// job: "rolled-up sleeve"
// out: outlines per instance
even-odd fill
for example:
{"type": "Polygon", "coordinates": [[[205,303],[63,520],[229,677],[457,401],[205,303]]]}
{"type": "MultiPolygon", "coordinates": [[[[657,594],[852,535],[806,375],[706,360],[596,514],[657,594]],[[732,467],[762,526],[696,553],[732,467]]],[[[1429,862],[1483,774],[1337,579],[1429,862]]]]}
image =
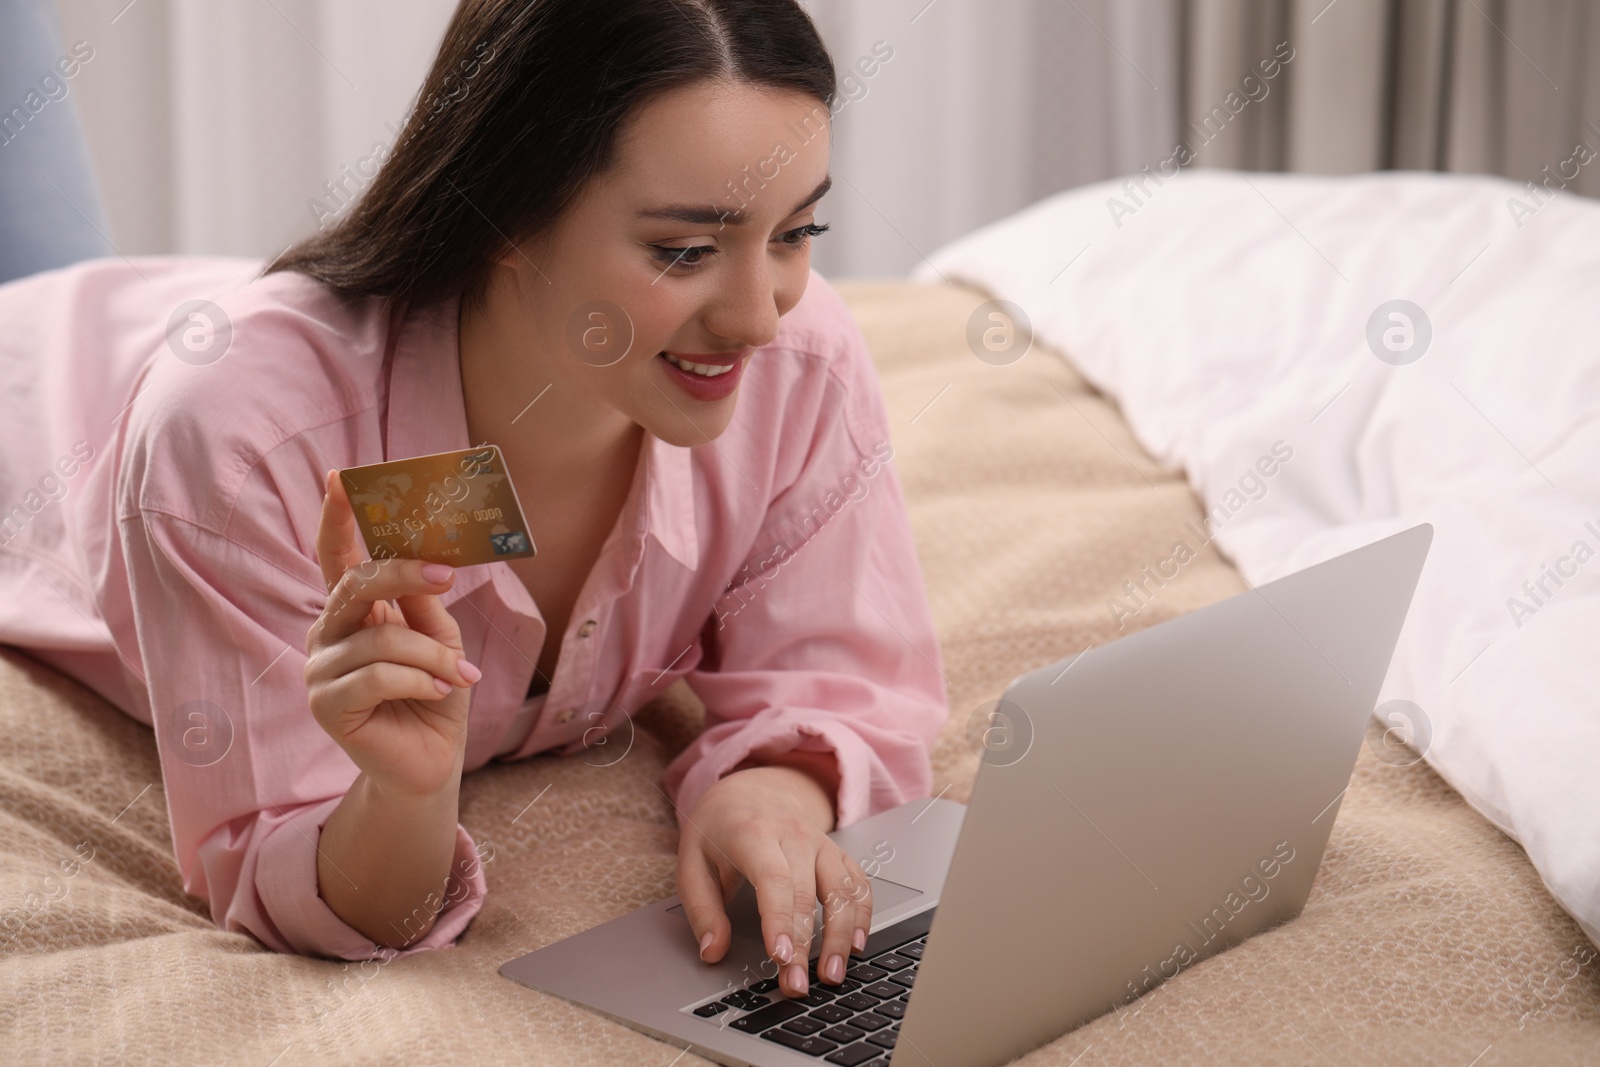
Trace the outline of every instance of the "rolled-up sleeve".
{"type": "Polygon", "coordinates": [[[687,681],[707,706],[707,728],[668,768],[664,781],[684,822],[707,789],[751,755],[766,756],[793,750],[832,753],[837,762],[836,824],[840,827],[931,792],[931,749],[949,715],[940,651],[900,485],[894,471],[886,412],[864,342],[851,321],[844,332],[849,356],[830,366],[829,398],[808,438],[796,434],[806,456],[799,476],[772,501],[747,562],[718,602],[703,634],[704,655],[687,681]]]}
{"type": "Polygon", "coordinates": [[[317,563],[303,552],[281,504],[274,510],[261,495],[243,498],[231,521],[249,522],[249,536],[241,538],[148,507],[119,521],[137,639],[137,659],[157,738],[177,858],[186,891],[207,899],[219,928],[250,934],[274,951],[352,960],[392,957],[449,945],[482,906],[487,884],[474,841],[459,824],[452,869],[443,894],[425,903],[401,932],[402,949],[379,945],[342,921],[319,896],[317,852],[321,829],[359,774],[357,767],[312,718],[304,676],[306,634],[325,600],[317,563]]]}

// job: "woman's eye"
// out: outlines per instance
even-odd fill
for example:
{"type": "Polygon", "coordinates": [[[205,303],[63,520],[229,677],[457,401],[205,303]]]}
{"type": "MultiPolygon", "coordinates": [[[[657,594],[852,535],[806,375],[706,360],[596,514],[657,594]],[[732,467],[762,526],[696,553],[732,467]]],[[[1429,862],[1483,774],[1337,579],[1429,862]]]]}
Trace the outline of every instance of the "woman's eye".
{"type": "Polygon", "coordinates": [[[652,245],[653,258],[669,267],[693,268],[701,264],[704,259],[716,253],[717,249],[713,246],[692,246],[685,248],[671,248],[652,245]]]}
{"type": "MultiPolygon", "coordinates": [[[[703,265],[706,260],[720,251],[717,247],[708,245],[679,248],[651,245],[652,258],[663,265],[664,270],[671,269],[680,274],[686,274],[703,265]]],[[[827,232],[830,225],[812,223],[786,231],[773,239],[786,249],[796,249],[804,245],[807,239],[827,232]]]]}
{"type": "Polygon", "coordinates": [[[791,247],[801,246],[807,238],[820,235],[828,231],[830,225],[813,223],[779,234],[776,240],[791,247]]]}

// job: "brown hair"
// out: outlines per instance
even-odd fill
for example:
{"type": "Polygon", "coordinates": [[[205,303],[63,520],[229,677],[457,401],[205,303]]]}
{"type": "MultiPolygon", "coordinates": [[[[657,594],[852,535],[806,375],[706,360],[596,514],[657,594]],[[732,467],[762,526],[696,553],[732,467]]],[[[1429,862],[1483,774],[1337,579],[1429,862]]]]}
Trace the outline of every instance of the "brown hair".
{"type": "Polygon", "coordinates": [[[636,107],[661,92],[697,81],[722,79],[803,92],[831,107],[836,89],[835,70],[812,21],[794,0],[461,0],[397,143],[370,186],[335,225],[294,245],[265,269],[302,272],[341,294],[420,301],[478,292],[492,265],[510,244],[536,235],[554,223],[592,177],[610,165],[619,126],[636,107]]]}

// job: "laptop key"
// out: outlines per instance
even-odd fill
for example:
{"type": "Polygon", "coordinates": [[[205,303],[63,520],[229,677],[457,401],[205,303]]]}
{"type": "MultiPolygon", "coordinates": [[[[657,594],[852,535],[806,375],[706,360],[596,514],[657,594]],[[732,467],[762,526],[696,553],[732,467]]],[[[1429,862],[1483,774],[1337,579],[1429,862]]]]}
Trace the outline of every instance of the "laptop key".
{"type": "Polygon", "coordinates": [[[843,1065],[843,1067],[860,1067],[881,1054],[882,1049],[862,1043],[858,1043],[838,1050],[824,1057],[826,1062],[843,1065]]]}
{"type": "Polygon", "coordinates": [[[827,1024],[835,1024],[850,1018],[854,1012],[835,1003],[818,1008],[809,1013],[810,1017],[821,1021],[827,1024]]]}
{"type": "Polygon", "coordinates": [[[871,1043],[886,1049],[892,1049],[895,1044],[897,1036],[895,1032],[888,1030],[882,1030],[868,1036],[866,1040],[871,1043]]]}
{"type": "Polygon", "coordinates": [[[863,1030],[875,1031],[890,1026],[890,1020],[874,1013],[869,1012],[855,1015],[850,1021],[850,1025],[863,1030]]]}
{"type": "Polygon", "coordinates": [[[762,1034],[762,1038],[813,1056],[820,1056],[840,1048],[837,1044],[817,1036],[803,1037],[780,1028],[775,1028],[762,1034]]]}
{"type": "Polygon", "coordinates": [[[898,1000],[887,1001],[877,1006],[872,1010],[876,1013],[895,1020],[903,1018],[906,1008],[906,1002],[898,1000]]]}
{"type": "Polygon", "coordinates": [[[862,992],[881,1000],[898,998],[903,990],[900,986],[886,982],[880,981],[862,988],[862,992]]]}
{"type": "Polygon", "coordinates": [[[871,997],[862,990],[837,999],[836,1004],[852,1011],[863,1011],[873,1009],[879,1002],[879,998],[871,997]]]}
{"type": "Polygon", "coordinates": [[[920,960],[923,956],[924,950],[924,945],[918,942],[910,943],[895,950],[896,954],[916,960],[920,960]]]}
{"type": "Polygon", "coordinates": [[[914,984],[917,972],[914,968],[910,970],[904,970],[890,976],[888,982],[895,983],[908,988],[914,984]]]}
{"type": "Polygon", "coordinates": [[[754,983],[748,987],[749,991],[755,994],[763,994],[771,992],[777,989],[779,985],[778,981],[773,978],[765,978],[754,983]]]}
{"type": "Polygon", "coordinates": [[[897,971],[913,964],[913,958],[895,953],[886,953],[874,958],[871,962],[871,966],[890,971],[897,971]]]}
{"type": "Polygon", "coordinates": [[[742,1009],[753,1009],[762,1007],[770,1003],[766,997],[753,994],[741,988],[721,998],[722,1002],[730,1006],[742,1009]]]}
{"type": "Polygon", "coordinates": [[[808,1016],[802,1016],[790,1020],[782,1024],[782,1028],[804,1036],[809,1036],[825,1029],[825,1024],[808,1016]]]}
{"type": "Polygon", "coordinates": [[[787,999],[759,1009],[729,1023],[732,1028],[749,1033],[758,1033],[794,1017],[805,1013],[805,1006],[787,999]]]}
{"type": "Polygon", "coordinates": [[[859,964],[847,969],[847,976],[863,983],[876,982],[888,976],[888,972],[866,964],[859,964]]]}
{"type": "Polygon", "coordinates": [[[794,998],[797,1002],[810,1007],[818,1007],[834,999],[835,993],[819,985],[811,985],[805,996],[794,998]]]}
{"type": "Polygon", "coordinates": [[[822,1036],[830,1040],[845,1044],[855,1041],[865,1036],[867,1032],[845,1024],[839,1024],[822,1031],[822,1036]]]}
{"type": "Polygon", "coordinates": [[[727,1005],[719,1001],[706,1004],[694,1010],[694,1015],[704,1018],[714,1016],[729,1009],[727,1005]]]}

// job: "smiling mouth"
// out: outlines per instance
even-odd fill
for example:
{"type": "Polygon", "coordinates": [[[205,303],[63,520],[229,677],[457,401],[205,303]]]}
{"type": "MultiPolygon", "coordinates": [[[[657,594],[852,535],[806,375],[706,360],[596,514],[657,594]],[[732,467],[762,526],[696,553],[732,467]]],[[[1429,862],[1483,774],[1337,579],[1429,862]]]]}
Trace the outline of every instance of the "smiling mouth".
{"type": "Polygon", "coordinates": [[[717,364],[692,362],[678,357],[664,350],[658,354],[675,366],[685,371],[707,378],[715,378],[732,371],[737,364],[738,356],[732,362],[717,364]]]}

